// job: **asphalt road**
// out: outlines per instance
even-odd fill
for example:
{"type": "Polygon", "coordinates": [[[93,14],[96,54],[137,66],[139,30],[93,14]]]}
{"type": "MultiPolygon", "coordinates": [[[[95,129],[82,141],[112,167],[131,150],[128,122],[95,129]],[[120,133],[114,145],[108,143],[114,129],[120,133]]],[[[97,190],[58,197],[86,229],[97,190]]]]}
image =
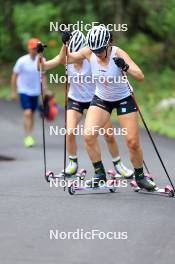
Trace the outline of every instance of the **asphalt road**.
{"type": "MultiPolygon", "coordinates": [[[[130,187],[126,188],[120,188],[114,195],[108,192],[88,193],[71,196],[60,188],[51,188],[45,181],[43,175],[43,162],[41,121],[37,116],[34,135],[38,145],[32,149],[24,149],[22,142],[23,134],[21,124],[21,112],[16,103],[0,101],[0,154],[13,157],[14,161],[0,161],[0,263],[5,264],[58,264],[90,264],[103,263],[112,264],[116,263],[123,264],[151,264],[174,264],[175,254],[175,199],[151,195],[138,194],[133,192],[130,187]],[[62,239],[56,237],[56,232],[61,232],[62,238],[68,236],[68,232],[74,232],[78,230],[82,232],[101,232],[101,236],[108,232],[116,232],[116,239],[99,239],[96,235],[94,239],[72,239],[71,234],[69,239],[62,239]],[[55,237],[50,238],[50,230],[54,231],[55,237]],[[123,237],[127,235],[127,239],[118,239],[123,237]]],[[[63,136],[49,136],[49,128],[47,124],[46,132],[48,169],[58,172],[63,168],[63,136]]],[[[164,186],[168,182],[148,138],[146,133],[142,129],[141,136],[146,161],[159,186],[164,186]]],[[[167,167],[175,184],[175,167],[174,163],[175,141],[154,134],[154,138],[167,167]]],[[[93,172],[92,166],[84,149],[82,137],[77,137],[79,161],[80,166],[86,168],[90,177],[93,172]]],[[[101,138],[102,155],[106,169],[110,168],[112,164],[103,139],[101,138]]],[[[128,153],[121,136],[117,136],[118,141],[123,161],[129,166],[128,153]]],[[[61,113],[56,123],[61,127],[64,122],[61,113]]]]}

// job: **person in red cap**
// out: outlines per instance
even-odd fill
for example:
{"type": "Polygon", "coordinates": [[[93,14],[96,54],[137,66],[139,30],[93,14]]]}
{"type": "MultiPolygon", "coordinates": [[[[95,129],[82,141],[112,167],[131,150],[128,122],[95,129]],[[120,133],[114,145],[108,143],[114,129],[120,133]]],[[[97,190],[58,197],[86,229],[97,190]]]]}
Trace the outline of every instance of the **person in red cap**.
{"type": "MultiPolygon", "coordinates": [[[[12,89],[11,96],[13,100],[17,98],[17,93],[18,93],[22,109],[23,109],[23,125],[25,134],[24,137],[24,145],[27,147],[31,147],[35,145],[35,142],[32,136],[32,132],[34,123],[34,113],[38,106],[38,100],[40,93],[40,84],[39,75],[37,69],[37,57],[36,46],[39,41],[39,38],[32,38],[27,41],[28,54],[23,56],[18,59],[13,69],[13,72],[11,80],[11,85],[12,89]]],[[[44,75],[43,82],[43,87],[47,86],[46,85],[46,78],[44,75]]]]}

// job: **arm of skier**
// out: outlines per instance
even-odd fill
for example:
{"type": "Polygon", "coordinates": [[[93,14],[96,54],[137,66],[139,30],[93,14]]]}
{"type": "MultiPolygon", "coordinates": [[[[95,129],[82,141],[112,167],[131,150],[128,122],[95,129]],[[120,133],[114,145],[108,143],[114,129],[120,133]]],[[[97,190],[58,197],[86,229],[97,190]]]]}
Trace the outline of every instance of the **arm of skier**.
{"type": "Polygon", "coordinates": [[[61,64],[61,60],[59,54],[57,56],[50,60],[46,61],[43,59],[43,55],[41,52],[38,56],[37,67],[38,70],[40,70],[40,65],[41,63],[41,67],[42,71],[46,71],[54,68],[58,65],[61,64]]]}
{"type": "Polygon", "coordinates": [[[81,49],[77,52],[73,52],[71,53],[67,51],[67,52],[66,51],[66,45],[63,45],[61,49],[59,54],[59,58],[62,64],[65,64],[66,60],[66,53],[67,53],[67,60],[68,64],[71,64],[76,63],[85,59],[89,59],[90,57],[91,51],[87,48],[86,47],[81,49]]]}
{"type": "Polygon", "coordinates": [[[17,91],[16,87],[17,79],[18,75],[15,73],[13,73],[11,79],[11,98],[12,100],[16,100],[17,98],[17,91]]]}
{"type": "Polygon", "coordinates": [[[40,42],[39,41],[36,47],[37,53],[38,53],[37,68],[39,72],[41,66],[41,70],[44,71],[54,68],[58,65],[61,64],[61,60],[59,55],[58,55],[52,59],[48,61],[44,61],[46,60],[43,57],[43,53],[46,46],[47,48],[47,46],[40,42]]]}
{"type": "Polygon", "coordinates": [[[132,77],[138,81],[143,81],[144,79],[144,75],[142,71],[134,62],[129,56],[126,52],[119,48],[118,48],[116,53],[117,57],[122,58],[123,58],[126,64],[128,64],[129,68],[128,67],[127,73],[129,73],[132,77]]]}

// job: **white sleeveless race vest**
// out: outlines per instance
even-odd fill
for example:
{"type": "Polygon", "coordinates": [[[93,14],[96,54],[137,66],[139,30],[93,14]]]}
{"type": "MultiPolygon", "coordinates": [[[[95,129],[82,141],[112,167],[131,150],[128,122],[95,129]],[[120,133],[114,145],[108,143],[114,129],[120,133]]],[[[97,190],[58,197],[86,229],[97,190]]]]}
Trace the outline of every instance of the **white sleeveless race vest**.
{"type": "Polygon", "coordinates": [[[81,69],[79,70],[76,69],[73,64],[69,64],[68,67],[68,76],[70,85],[69,90],[68,97],[76,101],[81,102],[91,102],[93,97],[95,93],[95,83],[92,83],[91,75],[91,67],[89,62],[86,58],[83,62],[81,69]]]}
{"type": "Polygon", "coordinates": [[[91,70],[93,78],[95,78],[96,88],[95,93],[100,99],[113,102],[116,101],[123,99],[127,97],[131,94],[126,81],[127,81],[127,76],[123,77],[120,68],[116,66],[116,65],[113,60],[114,57],[116,57],[116,53],[117,47],[113,46],[112,49],[108,65],[104,66],[102,66],[97,62],[97,58],[95,54],[93,53],[91,54],[90,59],[91,70]]]}

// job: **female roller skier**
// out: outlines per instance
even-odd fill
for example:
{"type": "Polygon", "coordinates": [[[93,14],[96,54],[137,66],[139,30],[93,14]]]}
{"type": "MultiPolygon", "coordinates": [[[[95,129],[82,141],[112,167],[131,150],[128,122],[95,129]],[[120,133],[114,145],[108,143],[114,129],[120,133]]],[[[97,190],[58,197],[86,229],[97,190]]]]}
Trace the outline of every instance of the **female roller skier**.
{"type": "MultiPolygon", "coordinates": [[[[78,168],[77,147],[74,133],[73,132],[78,125],[82,117],[84,110],[89,108],[91,102],[95,92],[95,84],[92,82],[85,82],[85,77],[91,77],[91,65],[87,59],[85,59],[76,61],[76,63],[68,65],[68,74],[70,82],[70,86],[68,96],[67,119],[67,149],[69,156],[69,163],[66,169],[66,175],[72,175],[76,173],[78,168]],[[77,78],[81,78],[81,81],[77,81],[77,78]]],[[[104,124],[104,128],[106,132],[104,136],[106,142],[110,153],[112,157],[112,159],[116,172],[126,178],[131,178],[133,175],[133,171],[129,169],[123,164],[119,155],[119,152],[117,144],[113,134],[107,134],[108,129],[112,129],[112,123],[109,118],[104,124]]],[[[74,31],[70,40],[69,43],[68,49],[70,53],[76,52],[82,48],[85,44],[86,40],[84,35],[79,31],[74,31]]],[[[43,70],[48,70],[55,67],[61,63],[59,55],[53,59],[46,62],[42,60],[42,66],[43,70]]],[[[99,147],[97,144],[97,150],[99,147]]]]}
{"type": "MultiPolygon", "coordinates": [[[[98,135],[98,131],[95,133],[89,133],[95,124],[99,129],[104,126],[109,119],[112,111],[115,108],[117,112],[119,123],[122,128],[127,128],[127,133],[125,136],[126,143],[128,147],[130,155],[130,159],[133,165],[136,181],[139,187],[149,190],[153,190],[155,187],[155,183],[144,176],[142,147],[141,146],[139,136],[139,131],[137,119],[138,117],[137,109],[134,102],[127,82],[116,82],[116,77],[122,79],[123,73],[126,72],[136,80],[141,82],[144,78],[144,75],[139,67],[134,62],[124,50],[116,46],[110,45],[110,33],[104,26],[95,26],[88,32],[87,39],[88,47],[84,47],[77,52],[69,53],[68,56],[68,63],[75,63],[81,60],[88,60],[91,66],[92,75],[97,76],[95,94],[87,113],[85,123],[84,134],[85,144],[86,148],[95,170],[95,174],[91,183],[95,183],[97,185],[100,180],[106,181],[106,173],[101,159],[101,155],[97,139],[98,135]],[[106,78],[110,77],[110,82],[105,81],[104,85],[100,80],[101,77],[106,78]],[[120,59],[120,68],[118,65],[117,60],[120,59]]],[[[71,39],[71,34],[67,31],[62,34],[62,40],[64,44],[71,39]]],[[[60,59],[65,61],[65,47],[63,46],[59,55],[60,59]]]]}

